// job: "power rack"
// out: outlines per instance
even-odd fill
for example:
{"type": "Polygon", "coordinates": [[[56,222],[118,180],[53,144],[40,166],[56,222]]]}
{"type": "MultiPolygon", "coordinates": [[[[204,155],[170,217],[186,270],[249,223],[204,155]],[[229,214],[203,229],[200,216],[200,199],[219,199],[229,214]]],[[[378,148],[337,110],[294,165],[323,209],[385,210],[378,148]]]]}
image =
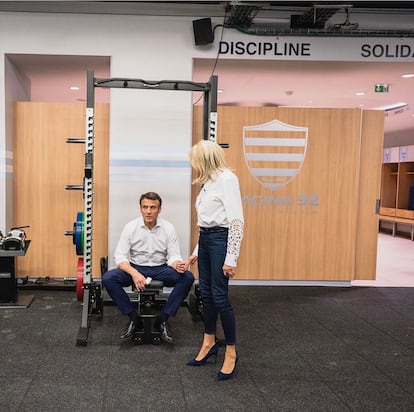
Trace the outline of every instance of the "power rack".
{"type": "Polygon", "coordinates": [[[86,139],[67,139],[67,143],[85,143],[84,181],[82,185],[67,185],[66,190],[83,190],[84,202],[84,211],[78,213],[73,232],[69,232],[65,234],[72,234],[78,254],[84,254],[78,261],[78,274],[77,289],[78,299],[83,301],[81,323],[76,342],[76,345],[87,346],[91,315],[103,315],[103,307],[102,284],[101,279],[94,279],[92,271],[93,208],[93,194],[94,182],[93,178],[94,158],[94,117],[95,87],[134,89],[203,92],[203,139],[216,141],[217,127],[217,95],[218,77],[213,75],[207,83],[199,83],[188,81],[172,80],[149,81],[140,79],[120,78],[94,78],[94,70],[87,70],[86,133],[86,139]]]}

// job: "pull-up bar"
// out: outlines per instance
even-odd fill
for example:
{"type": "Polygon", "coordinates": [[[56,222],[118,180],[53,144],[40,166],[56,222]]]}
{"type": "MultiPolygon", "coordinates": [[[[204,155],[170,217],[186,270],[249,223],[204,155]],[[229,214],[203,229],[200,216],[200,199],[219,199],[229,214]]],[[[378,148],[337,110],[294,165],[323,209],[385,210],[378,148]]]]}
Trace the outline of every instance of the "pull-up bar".
{"type": "Polygon", "coordinates": [[[202,83],[189,81],[175,80],[166,80],[152,81],[140,79],[122,78],[93,78],[93,71],[88,71],[88,90],[87,107],[94,107],[94,87],[115,88],[132,89],[155,90],[186,91],[201,92],[205,93],[203,103],[204,107],[203,114],[203,138],[206,140],[216,140],[217,122],[217,101],[218,77],[213,75],[207,83],[202,83]]]}

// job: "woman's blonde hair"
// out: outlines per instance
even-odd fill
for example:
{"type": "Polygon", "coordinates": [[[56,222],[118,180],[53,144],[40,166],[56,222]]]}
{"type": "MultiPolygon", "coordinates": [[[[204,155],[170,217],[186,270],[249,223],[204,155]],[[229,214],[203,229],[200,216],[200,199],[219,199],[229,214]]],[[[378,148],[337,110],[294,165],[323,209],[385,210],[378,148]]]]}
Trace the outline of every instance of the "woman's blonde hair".
{"type": "Polygon", "coordinates": [[[224,150],[215,142],[207,140],[202,140],[193,146],[189,154],[190,163],[194,170],[193,180],[193,184],[204,184],[210,179],[215,172],[223,170],[228,167],[225,158],[224,150]]]}

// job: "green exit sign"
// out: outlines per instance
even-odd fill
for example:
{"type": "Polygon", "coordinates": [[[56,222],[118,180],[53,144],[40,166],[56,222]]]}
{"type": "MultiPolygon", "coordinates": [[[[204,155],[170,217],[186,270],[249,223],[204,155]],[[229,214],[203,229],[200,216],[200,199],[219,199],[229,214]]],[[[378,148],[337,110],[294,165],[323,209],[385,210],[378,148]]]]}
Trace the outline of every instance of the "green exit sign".
{"type": "Polygon", "coordinates": [[[389,92],[389,85],[387,84],[376,84],[375,87],[375,92],[380,92],[378,93],[385,92],[389,92]]]}

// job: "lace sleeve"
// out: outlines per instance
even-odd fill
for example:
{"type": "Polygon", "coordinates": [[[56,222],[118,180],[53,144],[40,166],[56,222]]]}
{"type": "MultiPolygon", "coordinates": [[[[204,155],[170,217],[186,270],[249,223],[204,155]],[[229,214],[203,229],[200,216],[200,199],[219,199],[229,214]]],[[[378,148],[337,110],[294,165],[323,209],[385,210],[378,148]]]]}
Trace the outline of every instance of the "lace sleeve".
{"type": "Polygon", "coordinates": [[[227,244],[227,249],[225,261],[225,264],[236,268],[240,251],[244,228],[244,221],[243,210],[238,179],[232,172],[227,171],[222,174],[223,184],[223,202],[228,223],[229,230],[227,244]]]}
{"type": "Polygon", "coordinates": [[[244,224],[243,220],[239,219],[233,219],[230,223],[228,239],[227,244],[227,253],[236,257],[239,256],[242,239],[243,238],[244,224]]]}

